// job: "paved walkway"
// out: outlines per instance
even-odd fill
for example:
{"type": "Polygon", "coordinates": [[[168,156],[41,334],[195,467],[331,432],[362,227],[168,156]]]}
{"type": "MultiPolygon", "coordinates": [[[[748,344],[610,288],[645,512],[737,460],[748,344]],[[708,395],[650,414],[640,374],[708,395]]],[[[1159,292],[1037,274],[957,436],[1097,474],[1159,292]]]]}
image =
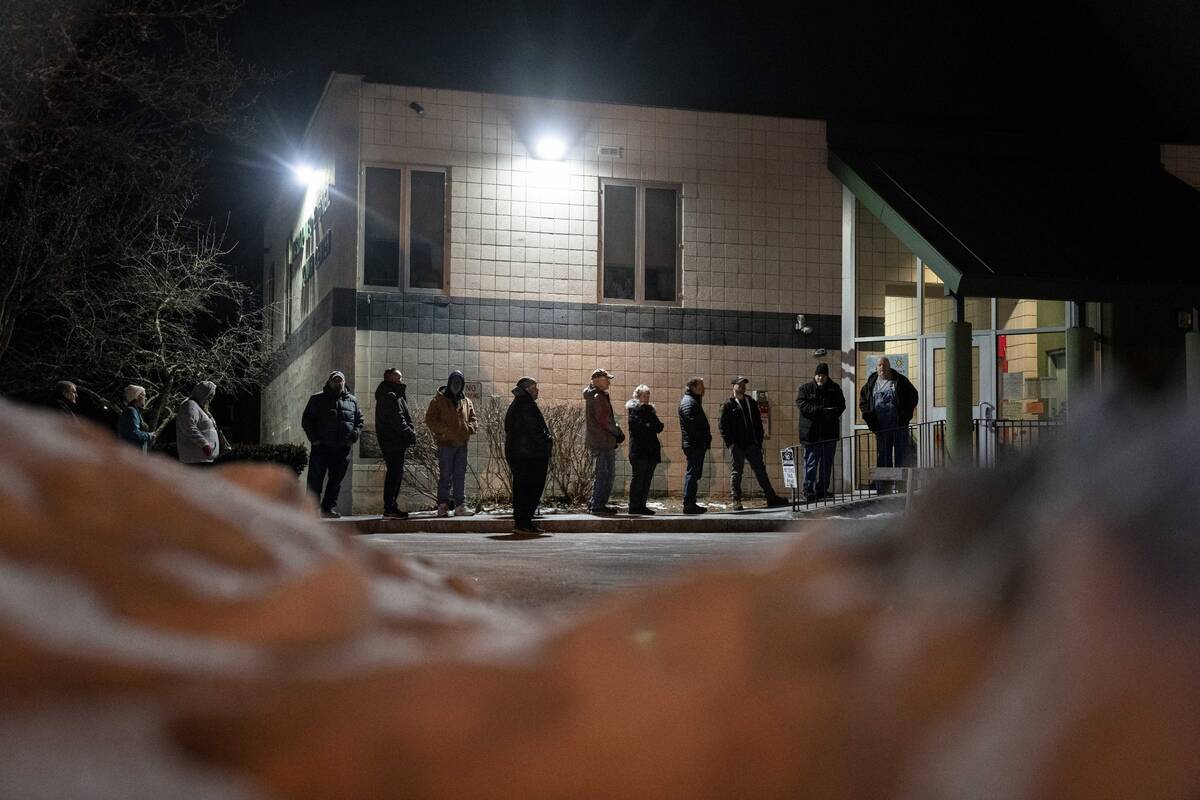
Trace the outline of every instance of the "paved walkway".
{"type": "MultiPolygon", "coordinates": [[[[700,515],[661,513],[651,517],[622,514],[611,517],[599,517],[584,513],[547,513],[535,522],[548,533],[726,533],[788,531],[816,521],[832,518],[860,518],[882,513],[896,513],[903,509],[903,496],[867,497],[847,503],[807,508],[794,512],[789,508],[767,510],[762,508],[739,511],[713,511],[700,515]]],[[[363,534],[442,533],[477,534],[511,534],[513,526],[511,512],[484,513],[469,517],[437,517],[430,511],[414,513],[407,519],[383,518],[379,516],[348,516],[328,523],[363,534]]]]}

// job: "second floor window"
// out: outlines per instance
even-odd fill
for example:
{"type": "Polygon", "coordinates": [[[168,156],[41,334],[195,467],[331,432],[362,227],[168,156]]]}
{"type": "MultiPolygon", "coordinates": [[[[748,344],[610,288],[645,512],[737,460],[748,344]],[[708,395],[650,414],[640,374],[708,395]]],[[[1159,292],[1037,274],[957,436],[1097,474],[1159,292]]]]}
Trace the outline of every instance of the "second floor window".
{"type": "Polygon", "coordinates": [[[681,262],[680,239],[680,188],[676,186],[605,180],[601,185],[601,301],[618,302],[675,304],[679,302],[681,262]]]}
{"type": "Polygon", "coordinates": [[[398,287],[410,290],[444,292],[448,287],[448,233],[447,170],[439,167],[409,167],[397,168],[367,167],[365,171],[364,201],[364,285],[398,287]]]}

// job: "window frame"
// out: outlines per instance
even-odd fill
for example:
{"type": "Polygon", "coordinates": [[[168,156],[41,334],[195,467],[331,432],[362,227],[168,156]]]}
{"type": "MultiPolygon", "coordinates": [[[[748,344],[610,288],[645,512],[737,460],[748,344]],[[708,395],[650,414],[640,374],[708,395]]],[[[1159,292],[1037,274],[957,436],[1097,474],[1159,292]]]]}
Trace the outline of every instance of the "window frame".
{"type": "Polygon", "coordinates": [[[682,305],[683,252],[684,248],[683,223],[683,185],[677,183],[611,178],[599,178],[597,292],[598,303],[605,305],[627,305],[677,307],[682,305]],[[635,188],[635,221],[634,232],[635,244],[634,284],[635,290],[634,299],[608,298],[604,296],[605,190],[609,185],[635,188]],[[675,225],[676,236],[675,251],[675,297],[671,300],[645,300],[645,199],[646,189],[673,190],[676,194],[675,225]]]}
{"type": "Polygon", "coordinates": [[[451,272],[451,201],[452,167],[428,164],[363,161],[360,167],[358,229],[359,253],[358,262],[359,279],[361,287],[374,291],[389,291],[436,296],[446,296],[450,294],[451,272]],[[400,246],[399,285],[370,284],[365,281],[366,231],[366,173],[369,168],[401,171],[400,226],[400,246]],[[410,287],[412,189],[411,176],[413,171],[440,173],[444,176],[442,287],[437,289],[410,287]]]}

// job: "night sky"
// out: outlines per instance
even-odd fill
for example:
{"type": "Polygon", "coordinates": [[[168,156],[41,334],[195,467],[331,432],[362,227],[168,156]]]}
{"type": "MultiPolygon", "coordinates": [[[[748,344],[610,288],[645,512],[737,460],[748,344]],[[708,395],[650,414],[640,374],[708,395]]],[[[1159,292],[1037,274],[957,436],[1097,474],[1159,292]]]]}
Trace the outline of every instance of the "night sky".
{"type": "Polygon", "coordinates": [[[769,3],[602,2],[451,2],[387,2],[250,0],[229,24],[230,42],[243,59],[282,75],[260,102],[262,125],[252,149],[218,145],[203,211],[231,219],[230,235],[250,243],[279,169],[272,158],[290,156],[330,70],[363,74],[370,79],[403,84],[717,110],[1075,136],[1200,143],[1200,3],[1188,0],[1015,3],[794,2],[768,12],[769,3]]]}

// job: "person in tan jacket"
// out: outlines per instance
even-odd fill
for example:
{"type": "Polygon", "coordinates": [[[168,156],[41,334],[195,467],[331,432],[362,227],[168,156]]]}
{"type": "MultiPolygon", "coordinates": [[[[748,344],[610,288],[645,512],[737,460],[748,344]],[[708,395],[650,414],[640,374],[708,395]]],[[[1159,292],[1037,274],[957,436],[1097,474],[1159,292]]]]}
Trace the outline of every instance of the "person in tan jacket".
{"type": "Polygon", "coordinates": [[[473,405],[464,393],[465,379],[461,371],[455,370],[450,375],[446,385],[440,388],[431,401],[425,416],[425,424],[433,434],[438,445],[439,467],[439,477],[437,490],[438,516],[445,517],[452,508],[455,516],[469,516],[473,514],[465,506],[465,475],[467,464],[468,443],[471,435],[477,431],[478,425],[473,405]]]}

